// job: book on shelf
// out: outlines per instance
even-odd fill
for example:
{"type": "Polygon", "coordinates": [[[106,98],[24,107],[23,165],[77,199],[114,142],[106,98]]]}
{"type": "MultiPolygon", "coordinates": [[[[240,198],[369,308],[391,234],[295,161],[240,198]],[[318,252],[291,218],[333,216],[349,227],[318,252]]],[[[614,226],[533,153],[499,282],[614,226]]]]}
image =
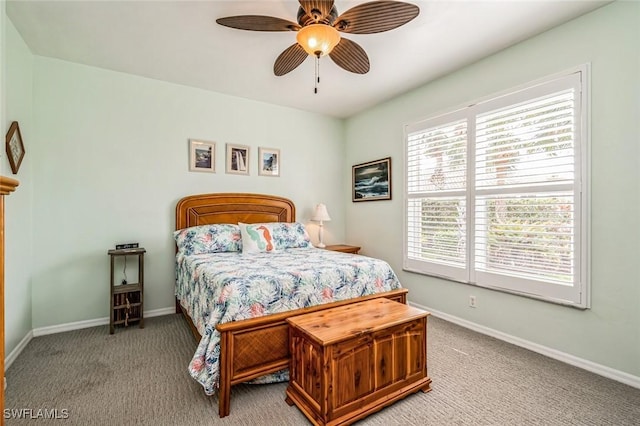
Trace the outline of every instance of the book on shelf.
{"type": "Polygon", "coordinates": [[[126,243],[124,244],[116,244],[116,250],[120,250],[129,249],[139,248],[139,243],[126,243]]]}

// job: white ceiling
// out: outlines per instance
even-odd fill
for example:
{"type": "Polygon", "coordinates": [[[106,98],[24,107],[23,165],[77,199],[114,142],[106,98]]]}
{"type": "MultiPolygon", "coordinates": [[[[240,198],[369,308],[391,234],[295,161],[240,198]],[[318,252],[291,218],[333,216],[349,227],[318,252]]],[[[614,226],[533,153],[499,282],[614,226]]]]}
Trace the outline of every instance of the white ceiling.
{"type": "MultiPolygon", "coordinates": [[[[376,34],[344,36],[362,45],[370,57],[371,69],[367,75],[356,75],[343,70],[326,57],[321,59],[319,94],[314,94],[314,60],[309,58],[298,68],[282,77],[273,76],[273,63],[281,52],[295,42],[295,33],[242,31],[220,26],[214,20],[220,17],[248,14],[268,15],[295,21],[299,2],[290,0],[234,1],[116,1],[8,0],[6,4],[7,14],[34,54],[113,70],[338,117],[347,117],[385,100],[604,5],[610,1],[576,0],[516,0],[490,1],[470,0],[410,1],[420,7],[420,16],[407,24],[392,31],[376,34]]],[[[367,1],[335,0],[339,13],[367,1]]]]}

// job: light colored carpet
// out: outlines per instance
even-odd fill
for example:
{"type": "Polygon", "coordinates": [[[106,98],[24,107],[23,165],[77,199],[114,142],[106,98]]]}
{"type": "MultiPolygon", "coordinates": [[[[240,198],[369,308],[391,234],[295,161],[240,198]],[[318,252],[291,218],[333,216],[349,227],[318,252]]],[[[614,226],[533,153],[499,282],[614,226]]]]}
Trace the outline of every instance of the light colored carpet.
{"type": "MultiPolygon", "coordinates": [[[[217,416],[217,398],[205,396],[199,384],[189,377],[187,366],[196,344],[184,319],[179,314],[145,319],[145,330],[134,327],[119,329],[111,336],[105,326],[34,338],[6,373],[8,384],[5,409],[49,409],[68,410],[68,419],[46,421],[68,425],[271,425],[304,425],[309,423],[296,407],[289,407],[284,400],[286,384],[262,385],[239,385],[232,388],[231,416],[221,419],[217,416]]],[[[460,327],[431,316],[429,320],[428,366],[434,389],[428,393],[419,392],[361,421],[357,425],[605,425],[619,426],[640,424],[640,390],[619,383],[460,327]]],[[[7,425],[41,423],[45,421],[7,419],[7,425]]]]}

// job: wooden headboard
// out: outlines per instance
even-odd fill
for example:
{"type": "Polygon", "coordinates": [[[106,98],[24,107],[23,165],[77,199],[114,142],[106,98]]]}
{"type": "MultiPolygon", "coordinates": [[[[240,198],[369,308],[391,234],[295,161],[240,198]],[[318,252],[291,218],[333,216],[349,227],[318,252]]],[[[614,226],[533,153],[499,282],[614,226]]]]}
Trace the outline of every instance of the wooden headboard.
{"type": "Polygon", "coordinates": [[[236,223],[240,222],[247,223],[270,222],[295,222],[295,206],[291,200],[281,197],[260,194],[240,193],[212,193],[187,196],[181,199],[176,206],[176,230],[182,229],[193,226],[222,223],[236,223]]]}

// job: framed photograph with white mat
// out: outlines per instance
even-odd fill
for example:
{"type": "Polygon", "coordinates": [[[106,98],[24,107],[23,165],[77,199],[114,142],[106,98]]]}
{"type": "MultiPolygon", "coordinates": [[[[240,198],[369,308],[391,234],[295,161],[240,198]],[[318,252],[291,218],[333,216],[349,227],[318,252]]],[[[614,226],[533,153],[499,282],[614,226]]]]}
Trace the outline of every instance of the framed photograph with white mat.
{"type": "Polygon", "coordinates": [[[259,175],[266,176],[280,176],[280,162],[281,164],[280,150],[276,149],[259,147],[259,175]]]}
{"type": "Polygon", "coordinates": [[[208,172],[215,173],[215,142],[208,142],[190,139],[190,163],[189,170],[192,171],[208,172]]]}
{"type": "Polygon", "coordinates": [[[226,144],[226,173],[235,174],[249,175],[249,161],[250,147],[245,145],[226,144]]]}

